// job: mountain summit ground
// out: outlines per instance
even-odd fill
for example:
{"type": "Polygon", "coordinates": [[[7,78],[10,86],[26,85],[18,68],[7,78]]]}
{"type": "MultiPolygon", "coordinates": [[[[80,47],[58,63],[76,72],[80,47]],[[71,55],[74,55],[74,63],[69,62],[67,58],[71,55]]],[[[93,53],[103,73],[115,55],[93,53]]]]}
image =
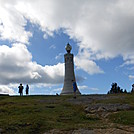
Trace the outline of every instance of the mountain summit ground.
{"type": "Polygon", "coordinates": [[[27,134],[31,133],[50,134],[54,133],[55,134],[83,134],[81,133],[88,134],[99,134],[103,133],[120,134],[134,134],[134,94],[114,94],[112,95],[83,95],[79,96],[75,99],[71,96],[49,96],[45,95],[39,96],[0,96],[0,133],[7,133],[5,134],[14,133],[23,134],[23,133],[27,134]]]}

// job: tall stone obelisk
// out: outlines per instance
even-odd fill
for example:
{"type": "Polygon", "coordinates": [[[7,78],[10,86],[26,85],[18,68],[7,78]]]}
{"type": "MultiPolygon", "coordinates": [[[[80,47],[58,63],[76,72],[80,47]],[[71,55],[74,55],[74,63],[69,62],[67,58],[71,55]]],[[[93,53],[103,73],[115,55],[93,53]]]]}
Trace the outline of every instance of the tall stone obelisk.
{"type": "MultiPolygon", "coordinates": [[[[72,48],[70,44],[68,43],[66,47],[65,47],[67,52],[64,56],[65,66],[65,72],[64,81],[64,85],[62,90],[61,95],[71,95],[75,92],[73,92],[73,87],[72,87],[73,85],[73,81],[76,81],[74,71],[74,65],[73,58],[73,54],[70,53],[72,48]]],[[[81,94],[78,89],[76,92],[76,94],[81,94]]]]}

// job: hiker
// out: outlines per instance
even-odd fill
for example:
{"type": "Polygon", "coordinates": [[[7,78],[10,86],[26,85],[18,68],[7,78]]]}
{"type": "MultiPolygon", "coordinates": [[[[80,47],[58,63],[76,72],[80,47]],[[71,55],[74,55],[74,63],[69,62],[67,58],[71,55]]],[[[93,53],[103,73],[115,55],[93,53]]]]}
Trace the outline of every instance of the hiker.
{"type": "Polygon", "coordinates": [[[29,93],[29,87],[27,83],[26,88],[26,95],[30,94],[29,93]]]}
{"type": "Polygon", "coordinates": [[[23,96],[23,87],[21,83],[19,87],[18,86],[19,90],[20,96],[23,96]]]}
{"type": "Polygon", "coordinates": [[[57,94],[56,92],[56,96],[59,96],[58,92],[57,94]]]}
{"type": "Polygon", "coordinates": [[[74,97],[76,100],[76,94],[77,86],[75,81],[73,80],[72,79],[73,85],[74,97]]]}

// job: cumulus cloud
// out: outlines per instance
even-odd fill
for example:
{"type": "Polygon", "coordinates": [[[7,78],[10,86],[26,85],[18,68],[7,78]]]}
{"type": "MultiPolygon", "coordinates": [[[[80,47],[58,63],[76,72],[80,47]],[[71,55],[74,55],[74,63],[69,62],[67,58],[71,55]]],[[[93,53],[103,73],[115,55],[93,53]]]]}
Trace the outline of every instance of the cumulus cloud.
{"type": "Polygon", "coordinates": [[[4,83],[19,82],[19,76],[22,81],[27,82],[42,82],[59,83],[63,77],[60,72],[56,73],[53,69],[63,68],[62,62],[54,66],[47,66],[43,67],[39,65],[35,62],[32,62],[31,55],[22,43],[29,44],[29,38],[32,37],[32,33],[30,31],[26,31],[27,20],[34,24],[37,24],[44,33],[44,38],[47,38],[47,36],[53,36],[54,31],[58,31],[59,29],[63,29],[63,32],[69,35],[69,37],[73,39],[78,42],[79,51],[75,58],[77,68],[85,71],[90,74],[103,73],[103,70],[96,64],[96,60],[105,59],[109,59],[114,58],[118,56],[122,56],[124,61],[124,65],[134,64],[134,52],[133,54],[134,46],[134,10],[133,6],[134,2],[133,0],[126,1],[118,0],[114,1],[100,0],[67,0],[37,0],[0,0],[0,39],[4,40],[8,40],[14,42],[20,42],[20,46],[17,46],[15,44],[10,48],[6,46],[2,45],[0,51],[1,66],[0,69],[4,71],[0,75],[4,79],[0,79],[0,83],[4,83]],[[6,69],[9,77],[5,76],[6,69]],[[14,51],[17,55],[15,57],[14,51]],[[24,54],[22,57],[19,55],[24,54]],[[18,50],[18,47],[22,48],[18,50]],[[58,79],[53,79],[58,77],[58,79]],[[17,49],[19,52],[16,52],[17,49]],[[51,73],[49,70],[50,67],[51,73]]]}
{"type": "Polygon", "coordinates": [[[47,66],[42,66],[36,63],[37,62],[32,62],[32,57],[31,53],[27,50],[27,48],[24,44],[20,44],[16,43],[17,44],[13,44],[12,47],[9,47],[5,45],[0,46],[0,84],[21,83],[19,82],[27,83],[31,83],[29,84],[35,83],[39,83],[56,84],[61,83],[63,82],[64,70],[64,64],[62,63],[58,63],[57,65],[51,66],[45,65],[47,66]]]}
{"type": "Polygon", "coordinates": [[[90,0],[72,0],[74,1],[68,0],[69,1],[63,0],[37,0],[39,1],[33,0],[34,1],[28,0],[19,0],[21,1],[13,0],[12,2],[8,0],[0,0],[1,9],[3,13],[0,17],[1,19],[1,23],[0,28],[1,38],[6,39],[14,39],[18,41],[24,42],[28,42],[28,38],[32,35],[27,31],[25,31],[26,19],[30,20],[31,23],[38,24],[40,28],[44,33],[45,39],[47,35],[53,36],[53,32],[61,28],[65,30],[62,31],[70,36],[70,38],[77,40],[79,43],[79,51],[78,56],[82,59],[87,59],[84,61],[87,65],[91,65],[91,71],[94,65],[95,69],[92,72],[84,66],[77,64],[78,67],[84,70],[90,74],[99,73],[103,71],[96,65],[95,60],[106,59],[113,58],[119,55],[123,57],[124,61],[127,61],[127,64],[133,63],[132,59],[133,55],[134,44],[133,46],[134,38],[134,13],[133,4],[134,4],[133,0],[125,1],[120,0],[114,1],[108,1],[104,0],[98,1],[90,0]],[[19,39],[20,36],[23,39],[19,39]]]}
{"type": "Polygon", "coordinates": [[[86,72],[87,72],[92,75],[93,74],[99,73],[103,73],[103,71],[98,67],[100,66],[97,66],[95,62],[91,60],[81,57],[75,57],[75,64],[77,67],[77,69],[82,69],[86,72]]]}
{"type": "Polygon", "coordinates": [[[33,36],[32,35],[32,33],[28,31],[25,30],[25,25],[26,27],[27,22],[24,16],[16,10],[14,6],[15,2],[14,0],[11,3],[7,0],[8,1],[0,0],[0,39],[5,40],[6,40],[6,39],[14,42],[19,41],[17,42],[28,43],[29,41],[29,37],[33,36]]]}
{"type": "Polygon", "coordinates": [[[0,94],[10,94],[11,95],[15,94],[13,89],[9,88],[9,87],[4,85],[0,85],[0,94]]]}

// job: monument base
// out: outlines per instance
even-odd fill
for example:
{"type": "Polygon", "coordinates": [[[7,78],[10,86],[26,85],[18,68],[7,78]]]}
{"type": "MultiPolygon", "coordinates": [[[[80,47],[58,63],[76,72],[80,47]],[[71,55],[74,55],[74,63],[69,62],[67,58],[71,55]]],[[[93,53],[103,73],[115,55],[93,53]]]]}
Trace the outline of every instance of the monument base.
{"type": "MultiPolygon", "coordinates": [[[[72,89],[68,90],[70,91],[66,90],[63,89],[60,95],[73,95],[74,93],[72,89]],[[72,90],[72,91],[71,92],[71,90],[72,90]]],[[[78,89],[76,92],[76,95],[81,95],[81,94],[78,89]]]]}

